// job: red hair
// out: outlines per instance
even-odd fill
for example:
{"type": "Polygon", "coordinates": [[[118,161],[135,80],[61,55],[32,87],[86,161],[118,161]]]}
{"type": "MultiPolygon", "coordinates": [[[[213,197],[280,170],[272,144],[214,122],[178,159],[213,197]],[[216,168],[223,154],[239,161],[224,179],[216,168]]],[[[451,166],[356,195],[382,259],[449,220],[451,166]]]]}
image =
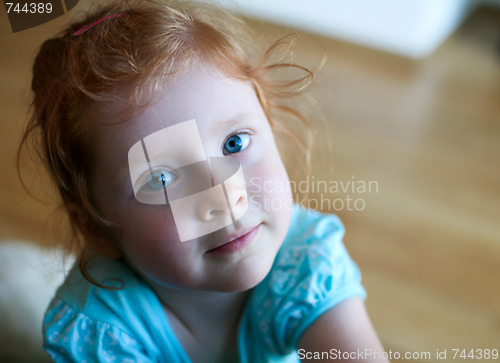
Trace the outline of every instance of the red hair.
{"type": "Polygon", "coordinates": [[[264,54],[252,61],[246,51],[251,43],[246,37],[248,32],[241,21],[219,9],[198,4],[191,6],[148,0],[124,0],[101,8],[82,20],[70,26],[58,36],[43,43],[34,62],[32,88],[34,96],[31,108],[31,116],[23,137],[20,149],[30,140],[34,142],[35,150],[47,167],[61,194],[63,205],[68,212],[80,255],[79,265],[83,275],[90,281],[99,284],[88,275],[87,267],[92,251],[110,251],[108,242],[118,240],[119,231],[99,212],[88,185],[94,158],[92,142],[93,113],[116,101],[123,92],[129,92],[130,102],[120,114],[120,118],[140,112],[159,85],[187,67],[200,61],[212,64],[231,77],[252,83],[270,123],[275,128],[293,136],[305,150],[307,145],[288,124],[294,120],[309,126],[307,119],[299,111],[284,104],[282,100],[301,92],[312,81],[313,72],[287,61],[270,63],[272,56],[285,45],[289,48],[293,37],[285,37],[274,43],[264,54]],[[302,71],[300,76],[288,81],[272,81],[271,71],[290,67],[302,71]],[[287,122],[278,122],[275,116],[280,113],[287,115],[287,122]]]}

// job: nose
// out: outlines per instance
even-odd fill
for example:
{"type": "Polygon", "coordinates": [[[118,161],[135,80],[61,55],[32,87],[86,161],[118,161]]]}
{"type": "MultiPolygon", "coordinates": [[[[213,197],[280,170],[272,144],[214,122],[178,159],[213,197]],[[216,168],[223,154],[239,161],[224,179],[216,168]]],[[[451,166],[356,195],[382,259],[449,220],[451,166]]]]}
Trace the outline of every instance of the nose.
{"type": "Polygon", "coordinates": [[[235,176],[229,179],[223,183],[225,190],[227,194],[227,200],[229,208],[232,215],[233,222],[237,220],[243,216],[247,209],[248,204],[248,200],[246,188],[243,180],[236,174],[235,176]]]}
{"type": "Polygon", "coordinates": [[[219,184],[203,192],[198,201],[198,215],[201,221],[205,222],[209,222],[218,219],[222,219],[231,218],[231,212],[226,199],[226,192],[225,188],[223,184],[219,184]]]}
{"type": "Polygon", "coordinates": [[[246,186],[241,166],[239,166],[235,173],[227,179],[222,181],[217,185],[210,189],[215,189],[213,193],[212,192],[200,201],[199,208],[199,215],[202,220],[207,222],[217,218],[228,218],[228,213],[233,223],[237,220],[246,212],[248,204],[246,186]],[[220,186],[223,193],[216,193],[215,191],[220,186]]]}
{"type": "Polygon", "coordinates": [[[248,208],[248,200],[245,180],[240,163],[233,163],[229,166],[219,160],[218,165],[212,164],[212,176],[212,186],[197,193],[192,194],[170,201],[170,205],[177,228],[181,242],[197,238],[225,227],[233,223],[244,215],[248,208]]]}
{"type": "Polygon", "coordinates": [[[172,212],[181,242],[194,239],[228,226],[232,223],[231,213],[226,200],[223,184],[217,184],[217,185],[198,193],[174,200],[170,204],[172,212]]]}

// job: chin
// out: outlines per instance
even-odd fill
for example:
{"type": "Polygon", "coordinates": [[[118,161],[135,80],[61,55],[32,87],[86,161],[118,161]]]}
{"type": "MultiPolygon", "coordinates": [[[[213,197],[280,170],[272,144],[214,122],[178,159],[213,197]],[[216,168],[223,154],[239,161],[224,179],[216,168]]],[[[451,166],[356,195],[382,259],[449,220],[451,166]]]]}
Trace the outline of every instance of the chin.
{"type": "Polygon", "coordinates": [[[222,292],[240,292],[252,289],[253,288],[263,281],[270,271],[274,261],[275,255],[271,256],[263,256],[259,254],[248,258],[244,261],[242,261],[238,267],[223,277],[224,281],[215,289],[222,292]]]}

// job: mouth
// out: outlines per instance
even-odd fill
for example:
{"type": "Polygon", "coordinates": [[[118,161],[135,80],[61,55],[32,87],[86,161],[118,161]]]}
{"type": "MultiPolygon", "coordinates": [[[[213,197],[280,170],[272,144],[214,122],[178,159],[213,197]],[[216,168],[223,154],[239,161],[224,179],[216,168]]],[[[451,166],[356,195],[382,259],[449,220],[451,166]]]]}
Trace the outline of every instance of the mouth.
{"type": "Polygon", "coordinates": [[[241,230],[236,233],[231,234],[226,236],[221,243],[220,243],[215,247],[205,252],[208,254],[225,254],[229,253],[234,252],[243,248],[248,245],[253,241],[257,234],[260,228],[261,223],[257,225],[257,226],[241,230]]]}

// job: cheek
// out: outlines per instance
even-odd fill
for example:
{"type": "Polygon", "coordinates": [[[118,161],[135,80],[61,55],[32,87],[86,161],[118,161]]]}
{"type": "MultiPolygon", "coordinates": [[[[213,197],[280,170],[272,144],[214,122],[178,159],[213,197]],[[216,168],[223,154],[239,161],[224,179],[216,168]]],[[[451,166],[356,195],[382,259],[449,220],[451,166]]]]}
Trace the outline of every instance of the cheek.
{"type": "Polygon", "coordinates": [[[172,215],[168,207],[146,206],[137,209],[129,208],[127,213],[120,216],[117,220],[117,224],[119,227],[119,245],[125,255],[132,261],[142,262],[151,260],[151,257],[162,255],[173,255],[174,248],[169,248],[180,243],[179,238],[172,215]]]}
{"type": "Polygon", "coordinates": [[[245,168],[245,174],[247,186],[247,190],[251,207],[258,210],[271,211],[283,211],[283,209],[291,209],[292,197],[288,175],[279,155],[277,150],[267,154],[265,158],[259,163],[245,168]]]}
{"type": "Polygon", "coordinates": [[[188,242],[181,242],[171,213],[160,212],[156,211],[133,216],[130,223],[123,231],[120,243],[123,252],[129,264],[144,276],[154,281],[173,286],[182,285],[191,279],[191,275],[196,274],[197,270],[190,267],[196,259],[195,254],[197,250],[188,242]]]}

